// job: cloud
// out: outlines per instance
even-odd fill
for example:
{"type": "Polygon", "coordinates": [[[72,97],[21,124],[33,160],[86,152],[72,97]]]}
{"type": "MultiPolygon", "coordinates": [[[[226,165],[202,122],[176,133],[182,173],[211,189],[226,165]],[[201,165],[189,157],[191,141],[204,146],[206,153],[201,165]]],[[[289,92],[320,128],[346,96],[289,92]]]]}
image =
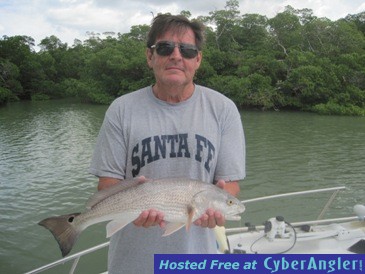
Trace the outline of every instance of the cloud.
{"type": "MultiPolygon", "coordinates": [[[[82,40],[88,39],[86,32],[103,32],[110,31],[124,33],[128,32],[133,25],[150,24],[152,19],[152,15],[168,12],[176,14],[184,10],[191,11],[193,18],[202,15],[207,15],[211,11],[224,9],[227,1],[219,0],[202,1],[190,0],[137,0],[133,1],[127,0],[0,0],[0,35],[12,36],[17,35],[25,35],[33,37],[38,44],[42,39],[54,34],[62,41],[72,45],[75,38],[82,40]]],[[[296,9],[309,8],[313,10],[314,15],[321,17],[327,17],[332,20],[336,20],[349,14],[354,14],[365,10],[364,0],[354,0],[348,1],[336,0],[239,0],[241,14],[254,13],[265,15],[270,18],[283,11],[286,5],[290,5],[296,9]]]]}
{"type": "Polygon", "coordinates": [[[364,12],[365,10],[365,2],[361,1],[361,3],[359,3],[359,4],[355,11],[355,14],[362,12],[364,12]]]}
{"type": "Polygon", "coordinates": [[[70,6],[55,8],[50,8],[48,11],[48,21],[52,21],[54,25],[59,26],[63,26],[68,28],[91,29],[96,29],[101,27],[99,26],[103,26],[103,28],[109,28],[114,27],[116,22],[121,21],[121,19],[126,17],[126,14],[119,10],[116,10],[104,8],[98,8],[93,6],[91,2],[87,2],[70,6]]]}

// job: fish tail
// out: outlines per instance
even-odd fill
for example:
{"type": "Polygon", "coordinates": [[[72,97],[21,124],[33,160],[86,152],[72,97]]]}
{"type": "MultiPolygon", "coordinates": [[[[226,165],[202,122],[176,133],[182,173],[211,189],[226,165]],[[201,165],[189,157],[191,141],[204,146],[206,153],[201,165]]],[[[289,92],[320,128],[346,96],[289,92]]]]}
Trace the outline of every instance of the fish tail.
{"type": "Polygon", "coordinates": [[[53,217],[47,218],[39,222],[38,224],[45,227],[51,232],[58,243],[62,253],[63,258],[70,252],[78,237],[83,230],[81,227],[74,224],[75,218],[81,213],[74,213],[72,214],[64,215],[53,217]]]}

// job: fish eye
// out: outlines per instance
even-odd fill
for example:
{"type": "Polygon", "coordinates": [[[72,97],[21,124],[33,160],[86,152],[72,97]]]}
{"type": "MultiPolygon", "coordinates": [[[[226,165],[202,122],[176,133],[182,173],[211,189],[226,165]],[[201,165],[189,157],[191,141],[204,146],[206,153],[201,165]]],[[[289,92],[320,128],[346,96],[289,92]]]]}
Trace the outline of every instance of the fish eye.
{"type": "Polygon", "coordinates": [[[231,206],[232,204],[233,206],[233,200],[227,200],[227,205],[231,206]]]}

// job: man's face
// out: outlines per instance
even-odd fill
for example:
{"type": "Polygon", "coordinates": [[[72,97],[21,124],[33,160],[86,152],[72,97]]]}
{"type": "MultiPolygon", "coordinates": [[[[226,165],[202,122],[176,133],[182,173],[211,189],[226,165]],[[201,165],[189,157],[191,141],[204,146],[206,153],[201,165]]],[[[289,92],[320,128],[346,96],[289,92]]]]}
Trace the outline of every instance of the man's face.
{"type": "MultiPolygon", "coordinates": [[[[149,67],[153,69],[156,80],[156,86],[169,86],[171,87],[186,86],[192,85],[194,76],[196,71],[200,65],[202,57],[202,53],[199,51],[196,57],[189,59],[182,56],[178,47],[176,46],[171,54],[167,56],[162,56],[158,55],[155,49],[147,49],[147,60],[149,67]]],[[[187,29],[178,33],[171,31],[169,31],[157,39],[156,44],[160,41],[171,41],[177,43],[182,43],[195,45],[195,39],[193,31],[191,29],[187,29]]]]}

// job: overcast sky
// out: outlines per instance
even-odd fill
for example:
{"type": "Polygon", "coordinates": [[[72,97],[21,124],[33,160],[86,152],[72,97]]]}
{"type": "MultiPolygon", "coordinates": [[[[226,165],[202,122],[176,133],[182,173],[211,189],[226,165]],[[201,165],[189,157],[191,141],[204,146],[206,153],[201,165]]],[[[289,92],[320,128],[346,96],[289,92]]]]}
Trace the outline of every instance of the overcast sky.
{"type": "MultiPolygon", "coordinates": [[[[150,0],[66,0],[0,0],[0,36],[28,35],[35,39],[36,45],[44,38],[53,35],[72,46],[75,38],[82,40],[87,39],[86,32],[97,32],[101,33],[109,31],[124,33],[129,32],[131,25],[150,24],[153,14],[168,12],[176,14],[183,10],[189,10],[194,18],[200,15],[207,15],[211,11],[224,9],[226,0],[150,0]]],[[[283,11],[285,6],[290,5],[296,9],[309,8],[313,10],[314,14],[319,17],[326,17],[332,20],[336,20],[344,17],[348,14],[355,14],[365,10],[365,0],[239,0],[241,14],[254,13],[265,15],[270,18],[283,11]]]]}

